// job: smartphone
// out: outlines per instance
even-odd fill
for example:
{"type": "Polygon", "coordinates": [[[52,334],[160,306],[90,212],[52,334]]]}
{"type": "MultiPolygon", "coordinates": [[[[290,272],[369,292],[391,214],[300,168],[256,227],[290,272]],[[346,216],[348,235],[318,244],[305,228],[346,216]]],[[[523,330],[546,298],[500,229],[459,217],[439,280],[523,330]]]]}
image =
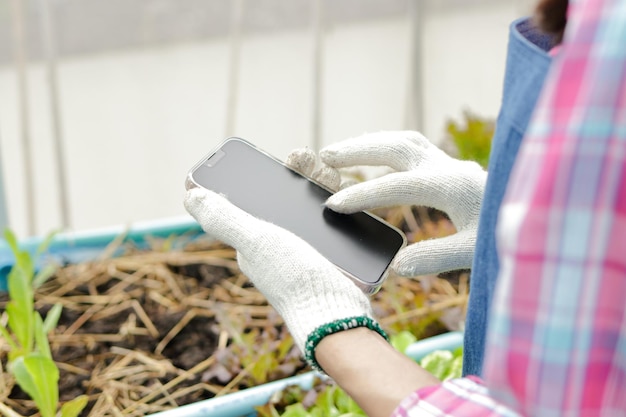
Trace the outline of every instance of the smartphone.
{"type": "Polygon", "coordinates": [[[226,196],[230,202],[252,215],[287,229],[309,243],[368,294],[373,294],[380,288],[388,273],[389,266],[396,253],[407,244],[403,233],[380,218],[367,212],[360,212],[352,214],[340,214],[326,207],[324,203],[332,193],[321,185],[293,170],[277,159],[242,138],[228,138],[189,171],[186,183],[187,189],[194,187],[203,187],[226,196]]]}

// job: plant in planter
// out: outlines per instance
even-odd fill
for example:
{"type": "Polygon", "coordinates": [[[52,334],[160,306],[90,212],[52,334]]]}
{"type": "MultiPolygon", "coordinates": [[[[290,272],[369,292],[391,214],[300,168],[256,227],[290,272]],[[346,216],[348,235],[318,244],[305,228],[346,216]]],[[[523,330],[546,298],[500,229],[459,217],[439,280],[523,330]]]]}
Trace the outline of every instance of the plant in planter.
{"type": "Polygon", "coordinates": [[[463,112],[464,124],[450,119],[446,124],[446,128],[448,144],[453,147],[452,152],[453,155],[465,160],[473,160],[479,163],[483,168],[487,168],[491,149],[491,143],[495,129],[495,125],[494,121],[486,118],[482,118],[469,111],[463,112]]]}
{"type": "MultiPolygon", "coordinates": [[[[333,382],[327,379],[318,378],[314,381],[312,389],[306,391],[299,386],[288,386],[272,395],[268,402],[262,406],[254,407],[260,417],[320,417],[325,416],[348,417],[366,417],[366,415],[354,401],[339,387],[333,382]]],[[[422,367],[441,380],[460,377],[462,364],[462,348],[458,348],[453,351],[445,350],[437,350],[430,353],[418,361],[422,367]]],[[[403,331],[391,337],[390,342],[396,349],[403,351],[418,339],[408,331],[403,331]]]]}
{"type": "MultiPolygon", "coordinates": [[[[150,239],[149,248],[118,239],[95,259],[66,265],[58,270],[34,291],[34,308],[47,317],[55,304],[63,306],[58,323],[49,336],[51,352],[59,369],[59,398],[62,403],[81,395],[88,395],[88,404],[81,415],[97,416],[115,414],[129,416],[143,416],[235,392],[245,388],[309,371],[292,344],[279,316],[239,271],[233,249],[201,237],[188,238],[183,235],[150,239]]],[[[447,331],[452,320],[444,319],[451,314],[458,319],[464,305],[467,291],[467,274],[461,273],[456,279],[427,277],[417,280],[394,278],[372,299],[373,309],[391,335],[407,328],[423,337],[447,331]]],[[[31,415],[36,411],[18,388],[0,391],[0,401],[21,415],[31,415]]],[[[416,210],[387,211],[394,223],[407,231],[408,224],[421,224],[422,220],[412,219],[416,210]]],[[[0,361],[7,363],[7,343],[0,343],[0,361]]],[[[445,218],[431,212],[430,219],[445,223],[445,218]]],[[[0,309],[8,304],[0,293],[0,309]]],[[[0,381],[7,376],[0,367],[0,381]]]]}
{"type": "Polygon", "coordinates": [[[327,380],[318,379],[314,381],[312,390],[305,390],[298,386],[290,386],[272,396],[267,404],[255,408],[259,417],[321,417],[325,416],[348,417],[367,417],[361,408],[343,390],[333,383],[327,380]]]}
{"type": "MultiPolygon", "coordinates": [[[[15,263],[8,277],[8,291],[10,300],[7,304],[8,328],[0,325],[0,333],[10,347],[8,354],[8,369],[18,384],[34,401],[42,417],[55,417],[58,409],[58,389],[59,371],[52,357],[47,335],[56,325],[61,313],[61,305],[57,304],[51,308],[44,321],[39,313],[34,308],[34,290],[54,273],[52,268],[45,268],[35,274],[34,263],[29,253],[20,250],[13,232],[6,230],[5,237],[15,255],[15,263]]],[[[87,404],[87,396],[80,396],[61,405],[60,417],[76,417],[87,404]]],[[[11,410],[3,409],[4,414],[12,414],[11,410]]]]}

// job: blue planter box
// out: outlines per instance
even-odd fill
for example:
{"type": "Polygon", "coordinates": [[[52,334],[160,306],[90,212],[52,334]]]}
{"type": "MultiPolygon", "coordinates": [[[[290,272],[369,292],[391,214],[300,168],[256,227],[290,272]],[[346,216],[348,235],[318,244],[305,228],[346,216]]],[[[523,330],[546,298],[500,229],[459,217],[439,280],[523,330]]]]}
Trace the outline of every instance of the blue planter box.
{"type": "MultiPolygon", "coordinates": [[[[148,245],[150,238],[166,238],[172,236],[188,236],[190,240],[200,235],[202,231],[198,224],[190,217],[185,217],[138,223],[129,228],[115,227],[99,230],[62,234],[55,236],[44,256],[42,263],[53,260],[63,264],[84,262],[96,259],[109,244],[124,234],[124,242],[131,242],[140,247],[148,245]]],[[[298,385],[305,389],[310,389],[318,373],[311,372],[246,389],[238,392],[183,406],[170,410],[153,414],[149,417],[244,417],[257,415],[253,407],[267,403],[272,394],[291,385],[298,385]]],[[[417,361],[435,350],[454,350],[462,345],[462,332],[452,332],[419,341],[409,346],[405,352],[410,357],[417,361]]],[[[6,279],[14,261],[13,255],[5,240],[0,240],[0,290],[6,290],[6,279]]],[[[20,241],[21,248],[34,254],[43,240],[39,237],[20,241]]]]}
{"type": "MultiPolygon", "coordinates": [[[[132,242],[138,246],[146,246],[150,238],[166,238],[173,235],[178,236],[188,236],[192,238],[199,235],[202,231],[199,225],[190,217],[182,217],[155,221],[138,222],[127,228],[123,227],[113,227],[104,229],[71,233],[62,233],[55,236],[47,250],[39,262],[46,262],[55,261],[62,264],[77,263],[93,260],[111,243],[122,235],[125,235],[124,242],[132,242]]],[[[10,270],[14,263],[14,257],[6,242],[3,238],[0,242],[0,290],[6,291],[6,279],[10,270]]],[[[34,254],[44,239],[40,237],[36,237],[20,241],[21,248],[34,254]]]]}
{"type": "MultiPolygon", "coordinates": [[[[162,412],[151,414],[150,417],[238,417],[257,416],[254,407],[266,404],[274,393],[281,390],[290,385],[298,385],[305,389],[311,389],[315,377],[320,375],[314,372],[307,373],[250,388],[234,393],[198,402],[162,412]]],[[[431,352],[438,350],[454,350],[461,346],[463,341],[462,332],[452,332],[417,341],[408,347],[404,354],[418,361],[431,352]]]]}

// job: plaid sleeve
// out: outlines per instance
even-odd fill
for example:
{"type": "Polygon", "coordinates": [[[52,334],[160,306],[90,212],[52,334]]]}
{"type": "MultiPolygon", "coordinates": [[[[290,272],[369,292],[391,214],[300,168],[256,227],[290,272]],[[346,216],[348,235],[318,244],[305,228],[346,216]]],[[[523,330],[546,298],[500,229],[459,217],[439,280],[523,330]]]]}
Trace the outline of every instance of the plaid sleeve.
{"type": "Polygon", "coordinates": [[[500,213],[497,236],[500,271],[489,320],[484,378],[493,396],[524,415],[536,417],[626,416],[626,0],[570,0],[570,12],[563,44],[555,57],[516,161],[500,213]]]}
{"type": "Polygon", "coordinates": [[[517,417],[516,413],[491,398],[482,382],[477,377],[465,377],[446,381],[437,386],[427,387],[416,391],[402,401],[393,413],[392,417],[454,416],[465,417],[496,416],[517,417]]]}
{"type": "Polygon", "coordinates": [[[494,300],[490,311],[484,374],[487,391],[480,381],[469,378],[458,379],[417,391],[404,400],[394,413],[394,417],[512,415],[514,410],[524,416],[543,417],[626,417],[626,0],[571,0],[564,43],[556,55],[517,158],[499,216],[497,241],[500,269],[494,300]]]}

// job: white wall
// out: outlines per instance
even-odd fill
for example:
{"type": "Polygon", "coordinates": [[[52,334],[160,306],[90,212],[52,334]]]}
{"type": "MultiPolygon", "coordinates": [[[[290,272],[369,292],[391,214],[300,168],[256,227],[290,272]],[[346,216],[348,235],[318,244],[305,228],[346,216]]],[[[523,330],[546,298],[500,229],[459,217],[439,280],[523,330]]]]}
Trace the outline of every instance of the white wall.
{"type": "MultiPolygon", "coordinates": [[[[63,59],[59,66],[60,95],[70,199],[71,228],[78,230],[184,215],[182,200],[185,172],[225,136],[225,110],[228,76],[228,39],[216,38],[208,41],[63,59]]],[[[527,1],[477,2],[470,7],[430,7],[424,23],[423,75],[424,95],[424,131],[435,143],[441,139],[446,118],[459,118],[466,107],[484,116],[496,117],[500,98],[508,23],[523,12],[527,1]]],[[[410,28],[407,17],[347,24],[329,28],[325,38],[323,86],[322,142],[329,143],[367,131],[404,129],[409,71],[410,28]]],[[[311,144],[312,85],[311,34],[307,30],[260,34],[243,39],[235,134],[248,139],[282,159],[290,149],[311,144]]],[[[60,222],[45,75],[42,67],[36,63],[29,68],[29,99],[35,166],[37,235],[57,228],[60,222]]],[[[0,67],[0,144],[10,227],[23,237],[26,232],[25,199],[15,70],[0,67]]]]}

